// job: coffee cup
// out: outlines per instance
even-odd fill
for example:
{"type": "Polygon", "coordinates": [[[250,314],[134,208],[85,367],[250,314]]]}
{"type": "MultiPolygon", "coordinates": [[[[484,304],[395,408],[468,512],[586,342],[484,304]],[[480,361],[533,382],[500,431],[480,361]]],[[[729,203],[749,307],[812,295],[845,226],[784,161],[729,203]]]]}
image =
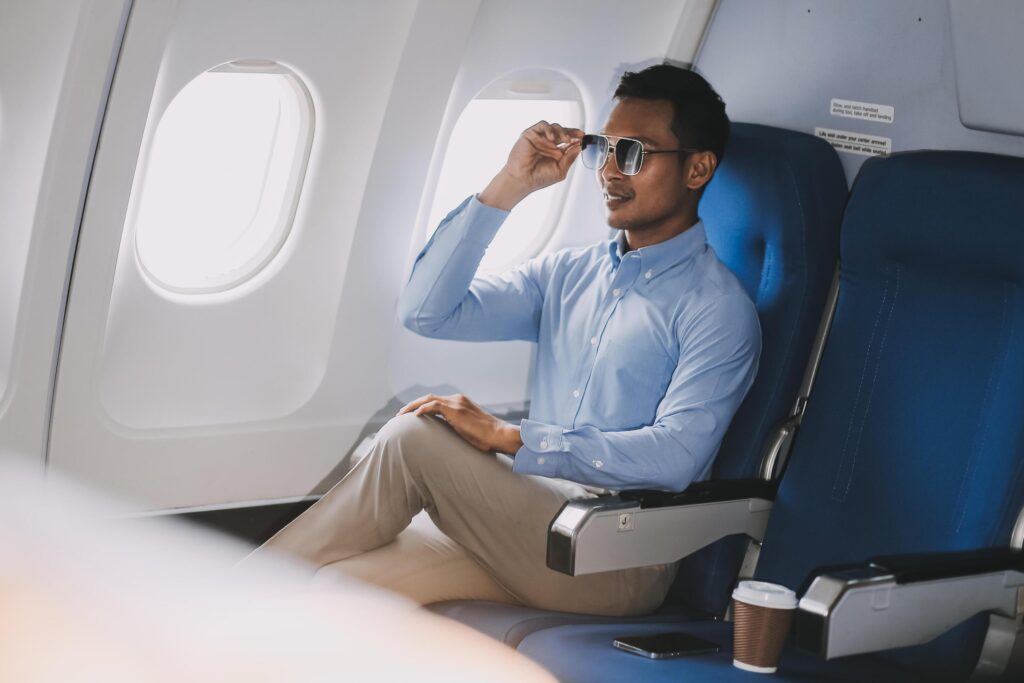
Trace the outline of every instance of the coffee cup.
{"type": "Polygon", "coordinates": [[[741,581],[733,593],[734,643],[734,666],[749,671],[760,673],[772,673],[776,671],[783,647],[791,625],[797,602],[796,593],[782,585],[758,581],[741,581]]]}

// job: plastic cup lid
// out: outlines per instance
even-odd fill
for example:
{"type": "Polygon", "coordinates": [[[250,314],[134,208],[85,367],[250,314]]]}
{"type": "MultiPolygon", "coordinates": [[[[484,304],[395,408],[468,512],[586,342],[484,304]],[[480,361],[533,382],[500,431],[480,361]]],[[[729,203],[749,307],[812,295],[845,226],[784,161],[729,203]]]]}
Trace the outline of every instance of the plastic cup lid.
{"type": "Polygon", "coordinates": [[[748,604],[778,609],[795,609],[798,602],[794,591],[782,585],[765,582],[748,580],[740,582],[732,594],[733,598],[748,604]]]}

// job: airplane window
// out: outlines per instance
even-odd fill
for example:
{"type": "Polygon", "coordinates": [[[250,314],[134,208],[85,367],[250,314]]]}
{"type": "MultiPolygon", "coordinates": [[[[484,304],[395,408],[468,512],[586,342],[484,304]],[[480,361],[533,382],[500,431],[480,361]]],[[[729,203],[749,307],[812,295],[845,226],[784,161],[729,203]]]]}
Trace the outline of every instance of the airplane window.
{"type": "Polygon", "coordinates": [[[158,124],[141,180],[136,227],[136,253],[144,271],[161,286],[172,291],[195,294],[227,290],[247,280],[264,267],[279,250],[290,231],[312,139],[313,120],[312,101],[304,85],[294,74],[273,62],[252,60],[224,65],[196,77],[173,99],[158,124]]]}
{"type": "MultiPolygon", "coordinates": [[[[531,77],[502,79],[485,88],[462,112],[453,130],[445,155],[429,219],[427,239],[440,221],[468,195],[481,191],[504,164],[512,146],[523,130],[543,119],[579,129],[584,126],[584,113],[580,95],[574,84],[558,74],[544,78],[531,77]]],[[[519,204],[499,231],[484,257],[480,267],[480,272],[492,272],[504,269],[539,254],[548,243],[558,223],[567,188],[567,181],[534,193],[519,204]]]]}

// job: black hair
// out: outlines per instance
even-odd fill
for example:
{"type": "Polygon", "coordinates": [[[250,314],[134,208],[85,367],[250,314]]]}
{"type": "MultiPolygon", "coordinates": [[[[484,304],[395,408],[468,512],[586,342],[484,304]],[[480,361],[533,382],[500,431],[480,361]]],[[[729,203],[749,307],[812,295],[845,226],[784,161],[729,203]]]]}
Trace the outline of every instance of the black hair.
{"type": "Polygon", "coordinates": [[[724,101],[705,79],[694,71],[669,64],[660,64],[635,72],[625,72],[614,94],[615,98],[633,98],[649,100],[666,100],[672,103],[674,112],[671,128],[681,146],[713,152],[720,163],[729,137],[729,120],[726,114],[724,101]]]}

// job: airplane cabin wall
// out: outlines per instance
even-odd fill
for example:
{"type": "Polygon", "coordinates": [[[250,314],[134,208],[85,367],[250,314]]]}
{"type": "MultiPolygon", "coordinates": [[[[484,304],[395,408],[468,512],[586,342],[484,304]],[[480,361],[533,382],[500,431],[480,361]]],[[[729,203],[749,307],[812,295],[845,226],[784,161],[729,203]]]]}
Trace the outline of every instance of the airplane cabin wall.
{"type": "Polygon", "coordinates": [[[344,438],[359,428],[337,414],[324,422],[302,412],[325,374],[337,308],[369,168],[405,41],[418,16],[458,14],[473,3],[360,2],[194,1],[134,1],[91,183],[71,292],[54,407],[50,464],[136,501],[142,510],[308,494],[335,466],[348,445],[344,438]],[[136,257],[134,220],[148,147],[164,112],[180,89],[205,71],[239,59],[276,61],[298,75],[312,96],[315,118],[312,148],[291,232],[275,259],[239,287],[215,294],[184,295],[164,290],[143,276],[136,257]]]}
{"type": "MultiPolygon", "coordinates": [[[[1004,82],[1018,84],[1024,53],[1018,30],[1004,28],[1020,15],[1018,2],[978,3],[952,0],[952,4],[933,0],[865,0],[854,3],[833,0],[766,2],[755,0],[720,0],[695,65],[721,93],[732,120],[759,123],[814,134],[817,127],[891,139],[892,151],[923,149],[958,149],[1024,156],[1024,136],[968,128],[961,120],[960,98],[968,94],[992,104],[1004,82]],[[892,123],[831,115],[833,98],[894,107],[892,123]],[[1000,65],[998,73],[986,75],[963,68],[975,65],[982,47],[987,53],[982,65],[1000,65]],[[991,44],[979,47],[979,37],[983,36],[991,44]],[[962,31],[959,51],[953,38],[962,31]]],[[[986,112],[985,120],[1024,121],[1024,99],[1018,86],[1014,95],[998,96],[1003,110],[986,112]]],[[[839,154],[851,185],[866,155],[843,151],[839,154]]]]}
{"type": "MultiPolygon", "coordinates": [[[[672,0],[651,0],[641,13],[614,1],[553,3],[456,0],[421,2],[234,0],[134,0],[89,189],[60,358],[49,455],[51,465],[136,501],[138,511],[301,498],[327,490],[347,468],[346,454],[419,389],[444,381],[487,406],[517,404],[528,398],[529,344],[468,345],[420,339],[397,325],[395,303],[415,256],[433,227],[425,224],[447,139],[463,107],[486,85],[516,69],[551,67],[573,80],[583,97],[588,127],[601,126],[619,71],[662,61],[687,4],[672,0]],[[176,95],[203,72],[237,60],[272,60],[299,76],[314,104],[313,142],[292,229],[277,255],[250,279],[228,291],[190,295],[164,289],[141,269],[135,241],[142,185],[157,128],[176,95]]],[[[591,243],[608,236],[593,175],[577,170],[572,177],[561,224],[549,248],[591,243]]]]}
{"type": "Polygon", "coordinates": [[[72,3],[61,0],[4,2],[0,9],[0,275],[0,448],[44,463],[56,357],[76,236],[97,136],[130,1],[88,0],[72,3]]]}

